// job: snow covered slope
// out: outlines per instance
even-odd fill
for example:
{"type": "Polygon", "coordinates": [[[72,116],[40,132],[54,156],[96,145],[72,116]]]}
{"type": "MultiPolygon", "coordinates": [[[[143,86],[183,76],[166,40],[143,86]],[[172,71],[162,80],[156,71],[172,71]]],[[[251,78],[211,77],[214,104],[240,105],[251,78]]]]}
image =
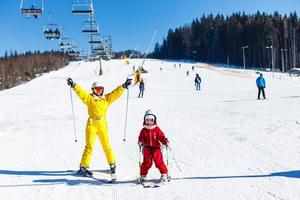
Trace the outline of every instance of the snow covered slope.
{"type": "MultiPolygon", "coordinates": [[[[0,198],[6,200],[35,199],[52,200],[68,199],[72,200],[109,199],[127,200],[131,199],[156,200],[167,199],[224,200],[259,199],[270,200],[277,199],[300,200],[300,125],[295,122],[300,120],[300,83],[299,79],[281,78],[273,78],[273,74],[265,74],[267,85],[266,92],[267,100],[256,100],[255,73],[250,71],[245,73],[237,72],[232,73],[200,64],[192,71],[191,66],[196,64],[182,63],[174,68],[174,62],[155,60],[146,60],[145,67],[150,73],[143,75],[145,82],[145,98],[137,98],[138,92],[137,86],[131,86],[129,92],[129,104],[126,142],[123,141],[127,92],[109,108],[108,115],[109,131],[111,142],[117,158],[117,168],[118,182],[112,186],[87,178],[73,176],[68,170],[77,170],[85,144],[85,125],[87,117],[86,107],[73,92],[76,126],[78,142],[74,142],[74,132],[69,88],[66,84],[66,77],[72,77],[74,81],[89,90],[93,81],[98,80],[105,86],[105,91],[109,92],[123,82],[132,71],[132,65],[127,65],[120,59],[103,63],[104,76],[97,77],[98,62],[75,62],[60,70],[46,74],[26,84],[0,92],[0,198]],[[158,124],[170,141],[171,150],[169,154],[170,170],[172,181],[168,185],[159,188],[145,189],[135,183],[138,175],[139,150],[137,144],[137,137],[142,126],[143,114],[149,107],[158,115],[158,124]],[[199,73],[202,79],[201,91],[195,91],[194,84],[195,73],[199,73]],[[191,76],[185,76],[188,69],[191,76]]],[[[96,144],[90,169],[104,171],[108,169],[99,141],[96,144]]],[[[157,169],[153,166],[149,172],[148,179],[160,178],[157,169]]],[[[133,59],[130,63],[138,65],[139,61],[133,59]]]]}

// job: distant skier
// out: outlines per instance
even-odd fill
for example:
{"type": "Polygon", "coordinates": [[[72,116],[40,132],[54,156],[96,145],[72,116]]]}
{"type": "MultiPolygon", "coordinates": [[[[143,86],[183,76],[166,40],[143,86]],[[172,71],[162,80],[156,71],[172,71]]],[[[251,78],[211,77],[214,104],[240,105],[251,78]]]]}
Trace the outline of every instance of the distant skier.
{"type": "Polygon", "coordinates": [[[134,85],[137,85],[135,84],[140,83],[141,79],[141,73],[138,68],[134,73],[135,81],[134,80],[134,85]]]}
{"type": "Polygon", "coordinates": [[[189,71],[187,69],[186,76],[189,76],[189,71]]]}
{"type": "Polygon", "coordinates": [[[131,79],[127,79],[125,83],[119,86],[114,90],[110,93],[104,95],[104,87],[98,82],[94,82],[91,88],[93,93],[90,93],[82,88],[82,87],[74,83],[72,79],[68,77],[67,83],[75,92],[87,107],[89,117],[87,121],[86,130],[86,143],[85,147],[80,164],[80,168],[77,173],[86,176],[92,176],[93,174],[89,169],[90,162],[93,150],[96,137],[98,137],[102,146],[107,161],[109,165],[111,170],[111,174],[114,175],[116,171],[116,162],[114,154],[109,139],[107,127],[106,114],[108,107],[116,100],[121,96],[131,83],[131,79]]]}
{"type": "Polygon", "coordinates": [[[258,99],[260,99],[260,95],[262,91],[263,98],[266,99],[265,94],[264,88],[266,87],[266,83],[264,77],[263,79],[263,75],[262,72],[256,80],[256,84],[258,88],[258,99]]]}
{"type": "Polygon", "coordinates": [[[161,144],[168,146],[168,140],[165,136],[163,132],[161,130],[157,125],[157,117],[153,114],[151,110],[148,110],[145,112],[143,125],[144,127],[140,132],[139,138],[138,139],[138,143],[143,149],[143,162],[140,167],[140,174],[141,178],[140,180],[141,182],[145,182],[147,181],[146,177],[149,169],[151,168],[153,162],[154,160],[155,165],[159,170],[161,174],[161,182],[166,182],[168,178],[168,174],[167,176],[168,171],[167,167],[164,162],[161,150],[161,144]]]}
{"type": "Polygon", "coordinates": [[[194,81],[195,83],[196,90],[200,90],[201,79],[198,73],[196,73],[196,76],[194,81]]]}
{"type": "Polygon", "coordinates": [[[143,98],[145,86],[144,81],[142,78],[139,85],[139,93],[138,98],[143,98]]]}

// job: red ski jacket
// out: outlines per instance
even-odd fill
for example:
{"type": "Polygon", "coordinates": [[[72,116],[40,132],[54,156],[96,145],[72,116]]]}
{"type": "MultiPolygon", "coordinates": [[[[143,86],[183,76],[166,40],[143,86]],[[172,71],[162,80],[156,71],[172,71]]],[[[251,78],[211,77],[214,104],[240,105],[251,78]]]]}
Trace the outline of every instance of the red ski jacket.
{"type": "Polygon", "coordinates": [[[164,134],[158,126],[156,126],[156,127],[152,129],[148,129],[144,128],[142,129],[139,136],[138,141],[140,143],[145,147],[155,147],[160,148],[161,146],[161,144],[166,145],[167,145],[167,139],[164,134]]]}

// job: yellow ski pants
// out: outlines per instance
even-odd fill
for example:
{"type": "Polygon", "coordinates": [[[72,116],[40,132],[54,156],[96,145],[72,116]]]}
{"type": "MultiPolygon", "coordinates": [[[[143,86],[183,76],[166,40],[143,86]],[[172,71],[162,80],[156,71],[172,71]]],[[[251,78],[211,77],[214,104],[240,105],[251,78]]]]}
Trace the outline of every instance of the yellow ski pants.
{"type": "Polygon", "coordinates": [[[92,155],[96,137],[97,135],[99,139],[102,146],[102,148],[106,157],[108,164],[112,164],[116,163],[114,153],[111,146],[108,135],[107,123],[105,119],[97,120],[90,118],[89,119],[86,128],[86,144],[82,157],[80,165],[82,167],[89,167],[91,158],[92,155]]]}

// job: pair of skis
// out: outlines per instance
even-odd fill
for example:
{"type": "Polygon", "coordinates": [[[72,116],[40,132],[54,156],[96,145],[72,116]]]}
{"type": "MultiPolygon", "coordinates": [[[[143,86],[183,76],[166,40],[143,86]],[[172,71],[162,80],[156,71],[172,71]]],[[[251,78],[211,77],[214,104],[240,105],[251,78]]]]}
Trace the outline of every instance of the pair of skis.
{"type": "Polygon", "coordinates": [[[93,171],[93,175],[83,175],[74,170],[69,170],[69,172],[75,173],[76,176],[79,176],[93,179],[101,182],[107,184],[111,184],[115,183],[117,179],[116,174],[111,174],[110,172],[110,178],[103,178],[105,177],[102,173],[95,171],[97,170],[93,171]]]}
{"type": "Polygon", "coordinates": [[[160,187],[167,184],[168,181],[169,183],[171,179],[169,176],[166,181],[156,180],[154,180],[143,182],[142,183],[140,178],[137,179],[137,183],[141,185],[145,188],[155,188],[160,187]]]}

